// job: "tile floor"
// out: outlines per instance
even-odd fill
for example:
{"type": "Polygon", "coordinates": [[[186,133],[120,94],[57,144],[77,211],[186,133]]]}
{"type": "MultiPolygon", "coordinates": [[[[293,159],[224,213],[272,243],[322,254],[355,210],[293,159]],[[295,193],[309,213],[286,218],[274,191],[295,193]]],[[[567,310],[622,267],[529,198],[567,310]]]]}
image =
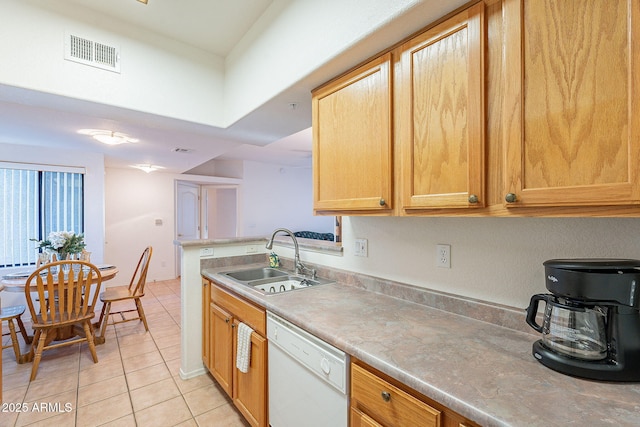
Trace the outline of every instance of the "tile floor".
{"type": "MultiPolygon", "coordinates": [[[[94,365],[86,343],[45,351],[40,364],[36,380],[29,383],[31,364],[17,365],[12,348],[3,351],[3,404],[0,410],[0,427],[19,426],[54,426],[58,427],[125,426],[153,427],[172,426],[205,426],[244,427],[248,425],[210,375],[202,375],[189,380],[179,378],[180,358],[180,280],[148,283],[143,303],[150,331],[146,332],[141,322],[133,321],[109,327],[105,344],[97,346],[98,363],[94,365]],[[16,411],[18,407],[26,408],[25,412],[16,411]]],[[[28,348],[19,336],[23,352],[28,348]]],[[[10,340],[8,336],[2,338],[5,344],[10,340]]]]}

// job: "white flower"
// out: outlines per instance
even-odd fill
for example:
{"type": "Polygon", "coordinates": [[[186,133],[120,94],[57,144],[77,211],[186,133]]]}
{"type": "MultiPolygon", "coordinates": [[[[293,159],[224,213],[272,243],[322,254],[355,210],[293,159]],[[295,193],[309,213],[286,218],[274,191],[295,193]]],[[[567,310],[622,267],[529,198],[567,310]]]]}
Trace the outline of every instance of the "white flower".
{"type": "Polygon", "coordinates": [[[70,234],[69,232],[52,232],[48,234],[48,239],[51,243],[51,245],[54,249],[58,249],[64,246],[70,234]]]}
{"type": "Polygon", "coordinates": [[[56,232],[50,232],[46,240],[40,241],[33,239],[29,239],[38,242],[38,247],[48,252],[69,253],[76,254],[74,253],[79,253],[85,248],[84,237],[82,233],[77,235],[71,231],[58,231],[56,232]]]}

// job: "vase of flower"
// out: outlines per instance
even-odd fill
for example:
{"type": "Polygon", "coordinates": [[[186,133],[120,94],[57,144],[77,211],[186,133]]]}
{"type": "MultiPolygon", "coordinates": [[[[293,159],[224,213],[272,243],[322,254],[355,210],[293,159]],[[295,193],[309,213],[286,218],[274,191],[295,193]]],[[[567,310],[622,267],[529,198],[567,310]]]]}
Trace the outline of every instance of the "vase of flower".
{"type": "Polygon", "coordinates": [[[60,252],[59,255],[59,260],[61,261],[73,259],[71,254],[69,253],[64,252],[60,252]]]}
{"type": "Polygon", "coordinates": [[[46,240],[30,239],[37,242],[37,248],[50,253],[53,261],[53,255],[54,253],[58,261],[70,259],[72,255],[81,253],[85,247],[84,238],[83,234],[79,234],[69,231],[65,231],[61,232],[50,232],[46,240]]]}

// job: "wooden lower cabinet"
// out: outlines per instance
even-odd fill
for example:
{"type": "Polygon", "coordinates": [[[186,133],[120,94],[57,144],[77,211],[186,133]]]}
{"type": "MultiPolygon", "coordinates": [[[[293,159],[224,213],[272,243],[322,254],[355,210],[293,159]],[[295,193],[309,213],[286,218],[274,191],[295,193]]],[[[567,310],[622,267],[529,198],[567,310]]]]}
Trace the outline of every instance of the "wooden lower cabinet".
{"type": "MultiPolygon", "coordinates": [[[[254,426],[263,426],[268,424],[267,421],[265,406],[267,393],[267,340],[263,337],[254,332],[251,337],[251,359],[250,368],[247,373],[243,373],[234,367],[233,372],[233,392],[232,394],[234,403],[250,424],[254,426]]],[[[237,334],[233,334],[233,361],[235,361],[237,346],[237,334]]],[[[236,330],[239,322],[235,319],[234,324],[236,330]]]]}
{"type": "Polygon", "coordinates": [[[229,396],[232,396],[232,380],[234,367],[233,360],[234,351],[232,346],[234,333],[234,323],[232,315],[212,302],[209,309],[210,315],[210,362],[208,368],[212,375],[229,396]]]}
{"type": "Polygon", "coordinates": [[[351,370],[351,394],[350,427],[411,427],[415,426],[428,427],[477,427],[479,426],[440,404],[431,400],[397,381],[359,361],[352,359],[351,370]]]}
{"type": "Polygon", "coordinates": [[[209,321],[207,328],[209,335],[208,340],[203,340],[203,345],[208,345],[208,350],[203,349],[203,358],[206,353],[208,358],[205,364],[214,378],[232,399],[234,404],[250,425],[256,427],[268,427],[267,410],[268,406],[267,393],[267,352],[266,327],[266,314],[264,309],[228,292],[207,279],[209,289],[210,288],[208,313],[202,316],[209,321]],[[242,373],[236,368],[237,340],[237,326],[241,321],[251,327],[254,331],[251,337],[251,357],[248,373],[242,373]]]}

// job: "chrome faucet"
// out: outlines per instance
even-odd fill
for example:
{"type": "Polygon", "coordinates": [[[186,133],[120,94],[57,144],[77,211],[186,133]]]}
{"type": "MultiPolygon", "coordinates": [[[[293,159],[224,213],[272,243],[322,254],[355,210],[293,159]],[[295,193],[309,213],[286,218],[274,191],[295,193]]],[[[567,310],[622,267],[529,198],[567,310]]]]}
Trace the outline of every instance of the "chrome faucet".
{"type": "Polygon", "coordinates": [[[266,249],[271,250],[273,246],[273,242],[276,234],[280,232],[288,234],[292,238],[294,245],[295,257],[294,255],[295,274],[298,275],[303,274],[302,271],[310,271],[312,274],[312,278],[315,279],[316,274],[315,269],[310,269],[303,265],[300,260],[299,251],[299,245],[297,239],[292,231],[285,228],[278,228],[273,232],[271,237],[266,245],[266,249]]]}

